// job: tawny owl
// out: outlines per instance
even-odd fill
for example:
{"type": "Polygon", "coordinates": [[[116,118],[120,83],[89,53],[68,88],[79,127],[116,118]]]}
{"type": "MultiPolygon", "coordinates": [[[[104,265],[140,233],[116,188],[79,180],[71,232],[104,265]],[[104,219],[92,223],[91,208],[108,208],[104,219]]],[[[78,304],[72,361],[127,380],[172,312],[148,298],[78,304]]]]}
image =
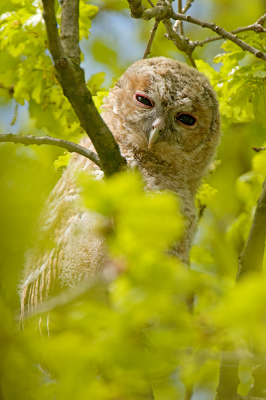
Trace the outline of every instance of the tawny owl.
{"type": "MultiPolygon", "coordinates": [[[[201,179],[207,170],[219,141],[220,128],[218,103],[214,91],[204,75],[180,62],[162,57],[158,57],[139,61],[130,66],[111,91],[104,105],[103,118],[119,144],[122,154],[126,159],[129,166],[137,167],[142,174],[147,190],[152,191],[170,190],[179,197],[186,222],[185,232],[180,242],[176,244],[173,251],[183,262],[188,263],[190,247],[195,231],[197,218],[194,203],[195,195],[201,179]]],[[[86,170],[96,175],[102,174],[98,168],[89,160],[79,155],[75,155],[48,199],[41,221],[40,236],[47,239],[43,249],[41,243],[29,253],[26,266],[21,290],[22,316],[51,293],[56,285],[70,287],[87,278],[101,272],[107,258],[104,239],[94,230],[96,215],[82,208],[77,201],[79,197],[79,189],[74,182],[75,171],[86,170]]],[[[91,141],[87,137],[82,140],[81,145],[92,149],[91,141]]]]}

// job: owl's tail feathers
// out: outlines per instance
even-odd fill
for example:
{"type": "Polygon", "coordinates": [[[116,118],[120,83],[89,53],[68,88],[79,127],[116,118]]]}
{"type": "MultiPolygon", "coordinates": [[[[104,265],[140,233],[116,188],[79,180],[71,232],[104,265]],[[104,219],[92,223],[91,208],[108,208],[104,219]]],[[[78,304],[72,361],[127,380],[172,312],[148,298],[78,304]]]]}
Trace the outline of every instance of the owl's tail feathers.
{"type": "Polygon", "coordinates": [[[60,272],[60,267],[63,254],[62,250],[58,249],[54,249],[43,258],[40,266],[36,268],[31,272],[22,286],[21,295],[21,304],[20,327],[23,328],[23,322],[25,318],[37,310],[38,305],[53,294],[58,290],[58,279],[60,272]]]}

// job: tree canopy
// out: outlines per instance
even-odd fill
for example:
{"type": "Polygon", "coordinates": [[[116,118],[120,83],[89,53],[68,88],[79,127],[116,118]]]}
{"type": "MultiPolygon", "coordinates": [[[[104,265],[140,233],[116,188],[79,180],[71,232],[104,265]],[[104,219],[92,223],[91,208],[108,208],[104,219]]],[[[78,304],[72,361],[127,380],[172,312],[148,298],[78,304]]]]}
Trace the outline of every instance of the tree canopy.
{"type": "Polygon", "coordinates": [[[0,356],[0,398],[9,399],[113,399],[136,399],[147,384],[147,370],[156,400],[188,399],[214,399],[218,388],[217,400],[234,400],[250,393],[250,398],[265,398],[265,368],[266,326],[265,321],[266,279],[263,273],[266,218],[266,191],[264,182],[266,174],[265,96],[266,66],[265,6],[262,0],[223,1],[205,0],[152,2],[148,0],[80,0],[78,15],[75,1],[54,2],[50,0],[11,0],[0,5],[0,141],[41,142],[41,147],[0,142],[1,231],[0,356]],[[202,184],[196,199],[200,219],[198,231],[191,255],[191,268],[187,269],[177,260],[167,258],[164,250],[182,229],[182,217],[177,211],[178,206],[170,194],[144,195],[140,176],[124,169],[125,165],[111,133],[102,123],[98,113],[104,97],[128,65],[144,56],[163,56],[175,58],[194,66],[207,75],[217,93],[220,104],[223,136],[211,172],[202,184]],[[97,154],[92,156],[106,174],[105,184],[78,177],[84,188],[84,202],[88,208],[114,218],[116,228],[105,232],[113,263],[106,271],[109,299],[107,303],[93,295],[95,288],[103,283],[96,280],[71,293],[48,301],[26,320],[26,329],[18,332],[19,298],[17,288],[26,252],[36,240],[36,222],[46,198],[72,155],[57,147],[44,145],[43,135],[57,138],[65,149],[63,140],[77,144],[84,133],[92,136],[97,154]],[[94,132],[103,132],[106,142],[100,139],[94,132]],[[67,38],[69,31],[74,39],[73,47],[67,38]],[[5,134],[21,134],[16,140],[5,134]],[[73,6],[71,10],[61,12],[68,5],[73,6]],[[39,141],[22,135],[34,135],[39,141]],[[47,332],[47,312],[50,320],[47,332]]]}

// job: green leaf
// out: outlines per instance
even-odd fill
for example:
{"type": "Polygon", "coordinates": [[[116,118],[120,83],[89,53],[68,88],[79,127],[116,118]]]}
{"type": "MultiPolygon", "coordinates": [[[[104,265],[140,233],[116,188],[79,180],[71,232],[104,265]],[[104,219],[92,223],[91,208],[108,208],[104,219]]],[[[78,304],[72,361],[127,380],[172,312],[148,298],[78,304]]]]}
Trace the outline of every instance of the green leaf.
{"type": "Polygon", "coordinates": [[[261,151],[254,156],[252,160],[252,169],[256,172],[263,176],[265,179],[266,177],[266,151],[261,151]]]}
{"type": "Polygon", "coordinates": [[[209,79],[214,89],[219,82],[219,73],[213,69],[210,65],[202,60],[195,60],[197,67],[198,70],[206,75],[209,79]]]}
{"type": "Polygon", "coordinates": [[[264,125],[265,128],[266,126],[266,98],[265,87],[264,85],[260,85],[257,89],[254,94],[253,101],[254,114],[258,121],[261,121],[264,125]]]}
{"type": "MultiPolygon", "coordinates": [[[[259,197],[261,192],[263,179],[257,172],[255,168],[254,159],[256,157],[255,155],[252,161],[254,172],[250,171],[242,175],[237,179],[236,184],[236,192],[240,200],[244,202],[249,208],[254,206],[259,197]]],[[[257,155],[260,156],[260,154],[257,155]]]]}
{"type": "Polygon", "coordinates": [[[87,2],[83,0],[79,2],[79,39],[82,40],[83,38],[88,39],[89,35],[89,30],[91,27],[91,18],[93,18],[97,13],[99,9],[97,6],[85,3],[87,2]]]}
{"type": "Polygon", "coordinates": [[[93,96],[93,100],[99,112],[103,111],[101,110],[101,106],[102,106],[104,102],[104,98],[106,98],[108,96],[109,92],[107,91],[98,91],[96,96],[93,96]]]}
{"type": "Polygon", "coordinates": [[[100,90],[105,80],[105,72],[100,72],[91,76],[91,78],[87,81],[87,85],[92,95],[96,95],[100,90]]]}
{"type": "Polygon", "coordinates": [[[203,205],[210,206],[215,198],[218,192],[218,190],[210,186],[208,183],[204,182],[203,182],[200,187],[197,193],[196,198],[196,202],[198,202],[201,206],[203,205]]]}
{"type": "Polygon", "coordinates": [[[95,40],[93,44],[92,49],[94,55],[97,61],[107,64],[115,65],[118,63],[117,54],[115,51],[102,42],[97,40],[95,40]]]}
{"type": "Polygon", "coordinates": [[[55,169],[59,170],[63,170],[69,163],[73,155],[72,153],[66,152],[65,153],[65,154],[61,156],[59,156],[57,160],[54,161],[54,165],[55,169]]]}

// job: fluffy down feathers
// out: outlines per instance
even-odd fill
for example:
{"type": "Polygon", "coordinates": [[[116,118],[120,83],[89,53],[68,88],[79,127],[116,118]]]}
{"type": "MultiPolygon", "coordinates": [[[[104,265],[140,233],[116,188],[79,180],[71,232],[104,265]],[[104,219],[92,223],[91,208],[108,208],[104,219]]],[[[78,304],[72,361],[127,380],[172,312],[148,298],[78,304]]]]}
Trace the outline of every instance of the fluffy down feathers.
{"type": "MultiPolygon", "coordinates": [[[[187,223],[182,240],[174,246],[173,253],[188,264],[190,249],[196,227],[196,216],[194,204],[194,198],[202,177],[206,172],[214,154],[220,135],[219,108],[215,94],[210,84],[204,75],[180,62],[162,57],[158,57],[139,61],[130,66],[111,91],[104,105],[103,118],[118,142],[122,153],[127,160],[129,166],[137,167],[143,175],[147,190],[152,191],[172,190],[180,199],[182,210],[187,223]],[[188,125],[184,116],[193,121],[188,125]]],[[[104,218],[81,208],[78,202],[79,191],[74,182],[75,171],[84,170],[97,175],[101,173],[93,163],[79,155],[75,155],[48,199],[40,224],[39,243],[28,255],[21,290],[22,316],[58,288],[71,287],[77,283],[96,274],[100,273],[107,260],[106,250],[104,240],[95,227],[106,222],[104,218]]],[[[80,144],[93,150],[89,138],[84,138],[80,144]]]]}

